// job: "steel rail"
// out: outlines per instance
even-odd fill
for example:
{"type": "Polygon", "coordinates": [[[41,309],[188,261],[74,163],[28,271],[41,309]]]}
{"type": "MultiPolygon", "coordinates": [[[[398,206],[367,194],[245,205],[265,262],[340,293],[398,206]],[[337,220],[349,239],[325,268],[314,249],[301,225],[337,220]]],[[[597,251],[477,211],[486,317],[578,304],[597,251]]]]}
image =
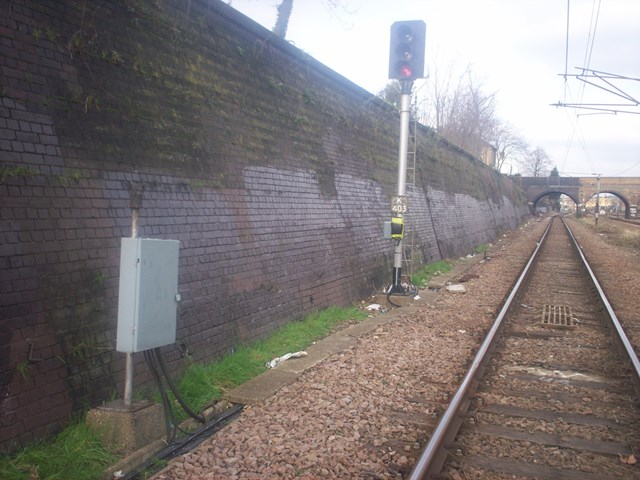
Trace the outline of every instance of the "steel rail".
{"type": "Polygon", "coordinates": [[[635,373],[635,388],[640,395],[640,361],[637,356],[634,349],[629,340],[609,301],[588,262],[579,244],[564,219],[562,219],[566,229],[573,242],[575,248],[582,260],[585,267],[586,268],[611,321],[611,325],[616,333],[619,342],[627,356],[635,373]]]}
{"type": "MultiPolygon", "coordinates": [[[[497,338],[497,334],[501,328],[504,318],[527,275],[540,249],[544,243],[553,221],[552,219],[543,234],[530,258],[511,291],[500,312],[477,353],[470,368],[431,437],[408,478],[412,480],[424,480],[430,478],[439,472],[444,462],[444,457],[438,458],[441,454],[443,445],[450,433],[449,430],[455,419],[475,378],[497,338]]],[[[609,316],[620,341],[630,360],[636,375],[636,389],[640,384],[640,362],[612,308],[584,255],[575,237],[564,220],[562,218],[563,223],[571,238],[577,251],[585,266],[604,306],[609,316]]]]}
{"type": "Polygon", "coordinates": [[[610,219],[616,222],[624,223],[626,225],[631,225],[635,227],[640,227],[640,222],[628,219],[624,219],[612,217],[610,217],[610,219]]]}
{"type": "Polygon", "coordinates": [[[440,462],[434,462],[442,447],[451,426],[477,374],[485,360],[487,354],[493,346],[506,314],[510,307],[512,302],[525,279],[535,259],[549,232],[552,222],[550,222],[518,279],[477,353],[470,368],[431,437],[427,445],[418,459],[408,479],[413,480],[422,480],[438,473],[442,465],[443,458],[440,462]]]}

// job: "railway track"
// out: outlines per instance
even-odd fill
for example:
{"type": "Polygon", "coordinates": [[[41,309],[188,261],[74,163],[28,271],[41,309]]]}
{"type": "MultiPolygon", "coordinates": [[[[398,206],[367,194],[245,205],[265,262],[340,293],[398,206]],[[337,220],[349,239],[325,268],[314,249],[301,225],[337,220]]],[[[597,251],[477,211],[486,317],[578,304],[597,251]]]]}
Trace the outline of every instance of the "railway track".
{"type": "Polygon", "coordinates": [[[556,216],[552,221],[477,354],[468,373],[417,462],[409,478],[490,479],[568,479],[573,480],[640,479],[640,365],[600,287],[562,220],[556,216]]]}
{"type": "Polygon", "coordinates": [[[636,220],[625,219],[613,217],[610,217],[610,219],[614,220],[614,221],[637,227],[640,227],[640,221],[636,220]]]}

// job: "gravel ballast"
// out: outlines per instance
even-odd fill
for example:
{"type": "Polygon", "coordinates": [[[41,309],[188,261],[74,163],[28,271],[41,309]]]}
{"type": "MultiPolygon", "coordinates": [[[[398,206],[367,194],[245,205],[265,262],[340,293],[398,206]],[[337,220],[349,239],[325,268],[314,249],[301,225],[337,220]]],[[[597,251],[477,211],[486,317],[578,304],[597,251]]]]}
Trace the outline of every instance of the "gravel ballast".
{"type": "MultiPolygon", "coordinates": [[[[536,218],[514,231],[505,233],[490,249],[488,260],[475,263],[466,273],[466,293],[451,293],[442,288],[431,302],[417,300],[412,307],[393,311],[394,320],[358,338],[355,346],[327,358],[259,405],[247,406],[239,417],[192,451],[172,461],[152,479],[308,479],[331,478],[358,479],[400,479],[410,471],[497,313],[505,296],[545,228],[548,220],[536,218]]],[[[632,343],[637,346],[640,334],[637,303],[640,273],[639,252],[609,246],[604,239],[579,222],[573,221],[578,239],[607,292],[614,307],[621,312],[620,318],[630,329],[632,343]]],[[[381,303],[386,300],[380,296],[371,300],[381,303]]]]}

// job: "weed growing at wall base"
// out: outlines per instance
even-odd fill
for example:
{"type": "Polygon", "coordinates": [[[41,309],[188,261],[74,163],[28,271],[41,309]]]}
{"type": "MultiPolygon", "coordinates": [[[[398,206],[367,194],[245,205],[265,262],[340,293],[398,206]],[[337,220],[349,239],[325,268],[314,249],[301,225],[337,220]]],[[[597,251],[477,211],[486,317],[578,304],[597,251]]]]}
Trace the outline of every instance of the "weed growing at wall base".
{"type": "Polygon", "coordinates": [[[422,287],[427,285],[429,281],[433,276],[448,272],[453,268],[452,264],[445,260],[439,260],[441,261],[434,262],[427,265],[417,272],[412,275],[411,280],[414,286],[418,287],[422,287]]]}
{"type": "Polygon", "coordinates": [[[318,339],[324,337],[339,325],[350,320],[361,320],[367,317],[365,313],[354,307],[346,308],[331,307],[324,310],[310,314],[302,320],[286,324],[266,339],[246,346],[241,346],[232,353],[213,363],[206,365],[194,364],[189,367],[180,381],[179,388],[185,399],[196,410],[202,409],[213,400],[219,399],[224,391],[238,386],[265,371],[267,362],[286,353],[302,350],[318,339]]]}
{"type": "MultiPolygon", "coordinates": [[[[325,336],[340,325],[351,320],[363,320],[368,316],[356,307],[345,308],[331,307],[325,310],[313,313],[302,320],[289,323],[277,330],[267,339],[248,345],[239,347],[236,351],[211,364],[191,364],[178,383],[178,390],[194,411],[201,411],[213,401],[220,399],[224,391],[235,387],[266,371],[266,362],[284,354],[306,348],[315,341],[325,336]]],[[[119,459],[104,448],[93,431],[83,423],[76,422],[48,442],[41,442],[26,448],[14,456],[0,456],[0,479],[5,480],[96,480],[101,478],[104,470],[119,459]]]]}
{"type": "Polygon", "coordinates": [[[487,252],[489,248],[492,245],[484,243],[478,245],[474,248],[474,252],[475,254],[479,254],[487,252]]]}
{"type": "Polygon", "coordinates": [[[0,458],[0,477],[4,480],[30,480],[34,479],[61,480],[96,480],[101,478],[104,470],[107,466],[114,462],[116,458],[103,447],[93,431],[83,423],[75,423],[66,429],[50,442],[36,444],[25,449],[12,458],[5,456],[0,458]]]}

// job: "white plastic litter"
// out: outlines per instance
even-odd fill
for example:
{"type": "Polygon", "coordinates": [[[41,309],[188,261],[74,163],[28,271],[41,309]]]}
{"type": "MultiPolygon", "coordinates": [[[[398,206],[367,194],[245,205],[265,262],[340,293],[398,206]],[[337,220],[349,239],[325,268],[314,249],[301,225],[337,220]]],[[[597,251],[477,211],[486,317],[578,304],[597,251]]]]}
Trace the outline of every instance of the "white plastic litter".
{"type": "Polygon", "coordinates": [[[298,352],[292,353],[288,353],[280,357],[278,357],[266,363],[267,368],[273,368],[278,365],[278,364],[291,358],[297,358],[306,356],[309,354],[305,351],[300,351],[298,352]]]}
{"type": "Polygon", "coordinates": [[[415,295],[414,300],[420,300],[421,297],[419,295],[415,295]]]}
{"type": "Polygon", "coordinates": [[[366,310],[369,311],[376,311],[380,310],[381,306],[382,305],[378,304],[373,303],[366,307],[366,310]]]}

